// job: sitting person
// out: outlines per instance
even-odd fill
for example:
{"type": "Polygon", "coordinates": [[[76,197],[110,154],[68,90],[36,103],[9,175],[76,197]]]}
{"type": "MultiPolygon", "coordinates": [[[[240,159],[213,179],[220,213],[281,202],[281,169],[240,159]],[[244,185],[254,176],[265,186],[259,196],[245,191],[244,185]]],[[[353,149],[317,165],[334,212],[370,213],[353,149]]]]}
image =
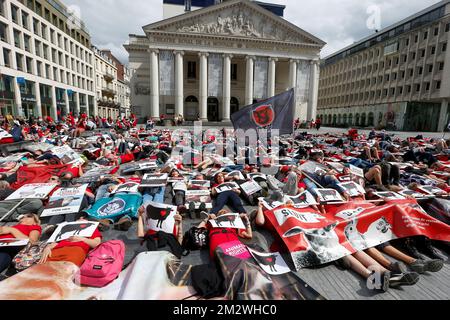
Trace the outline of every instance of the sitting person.
{"type": "MultiPolygon", "coordinates": [[[[34,243],[38,241],[40,237],[42,230],[40,225],[40,221],[37,215],[33,214],[26,214],[20,217],[19,224],[11,227],[3,226],[0,227],[0,241],[6,239],[13,239],[24,240],[29,239],[30,242],[34,243]]],[[[0,249],[0,273],[7,269],[10,265],[15,255],[21,251],[22,247],[4,247],[0,249]]]]}
{"type": "MultiPolygon", "coordinates": [[[[71,262],[80,267],[83,263],[89,251],[100,245],[102,240],[102,236],[98,229],[96,229],[91,237],[84,237],[74,236],[56,243],[49,244],[44,250],[39,264],[43,264],[47,262],[56,262],[60,261],[71,262]]],[[[86,221],[85,217],[81,217],[78,221],[86,221]]]]}

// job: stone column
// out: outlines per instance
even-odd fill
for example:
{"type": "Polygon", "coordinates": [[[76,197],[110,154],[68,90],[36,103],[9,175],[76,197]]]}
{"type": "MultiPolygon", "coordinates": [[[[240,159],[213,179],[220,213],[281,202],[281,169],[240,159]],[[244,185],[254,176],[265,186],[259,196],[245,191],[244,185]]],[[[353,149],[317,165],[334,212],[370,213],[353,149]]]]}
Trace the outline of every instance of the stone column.
{"type": "Polygon", "coordinates": [[[440,114],[439,118],[438,129],[439,132],[443,132],[446,128],[449,123],[450,119],[448,117],[448,113],[449,109],[448,104],[449,106],[448,100],[443,100],[441,106],[440,114]]]}
{"type": "Polygon", "coordinates": [[[14,110],[15,116],[22,116],[24,115],[22,105],[21,94],[20,90],[20,86],[18,82],[17,83],[17,78],[14,78],[14,86],[15,102],[15,106],[14,110]]]}
{"type": "Polygon", "coordinates": [[[41,100],[40,87],[38,82],[36,80],[34,83],[35,89],[36,107],[35,105],[36,117],[42,117],[42,104],[41,100]]]}
{"type": "Polygon", "coordinates": [[[64,94],[65,105],[64,112],[65,114],[63,115],[67,116],[70,113],[69,98],[67,89],[65,89],[64,94]]]}
{"type": "Polygon", "coordinates": [[[296,89],[297,77],[297,60],[290,60],[289,63],[289,89],[293,88],[296,89]]]}
{"type": "Polygon", "coordinates": [[[56,92],[56,88],[55,86],[51,86],[52,104],[51,113],[51,117],[55,120],[53,121],[57,122],[57,105],[56,92]]]}
{"type": "Polygon", "coordinates": [[[184,116],[184,78],[183,65],[184,61],[183,59],[184,51],[174,51],[175,59],[175,115],[177,116],[180,114],[184,116]]]}
{"type": "Polygon", "coordinates": [[[207,102],[208,94],[207,90],[208,72],[208,53],[201,52],[198,54],[200,58],[200,82],[199,80],[200,86],[199,90],[200,104],[200,121],[204,122],[208,121],[207,114],[207,102]]]}
{"type": "Polygon", "coordinates": [[[81,112],[80,105],[80,96],[79,92],[74,92],[76,101],[75,110],[75,114],[79,117],[81,112]]]}
{"type": "Polygon", "coordinates": [[[276,63],[278,60],[278,58],[271,58],[273,57],[269,58],[268,80],[268,87],[267,85],[268,91],[268,98],[270,98],[274,96],[275,95],[276,79],[276,63]]]}
{"type": "Polygon", "coordinates": [[[90,113],[88,112],[90,111],[89,108],[89,95],[87,94],[85,94],[85,104],[86,114],[89,118],[90,113]]]}
{"type": "Polygon", "coordinates": [[[319,74],[320,70],[319,69],[319,62],[315,60],[314,59],[311,63],[310,89],[309,94],[309,99],[307,113],[307,120],[316,119],[317,112],[318,96],[319,74]]]}
{"type": "Polygon", "coordinates": [[[246,59],[247,63],[246,64],[246,80],[245,101],[245,105],[249,105],[253,104],[254,90],[254,62],[256,58],[253,56],[247,56],[246,59]]]}
{"type": "Polygon", "coordinates": [[[158,56],[159,50],[150,50],[150,57],[151,61],[150,62],[151,66],[150,70],[151,74],[151,117],[155,119],[155,120],[159,120],[160,116],[159,107],[160,94],[159,85],[159,65],[158,56]]]}
{"type": "Polygon", "coordinates": [[[230,121],[230,111],[231,89],[231,60],[233,56],[229,54],[224,54],[223,67],[223,116],[221,121],[226,122],[230,121]]]}

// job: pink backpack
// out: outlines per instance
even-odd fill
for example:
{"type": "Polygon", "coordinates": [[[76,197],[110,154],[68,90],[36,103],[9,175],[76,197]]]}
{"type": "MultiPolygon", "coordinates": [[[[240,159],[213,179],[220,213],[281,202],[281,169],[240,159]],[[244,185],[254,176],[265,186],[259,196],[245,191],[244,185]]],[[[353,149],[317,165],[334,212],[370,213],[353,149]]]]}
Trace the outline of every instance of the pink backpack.
{"type": "Polygon", "coordinates": [[[76,279],[79,279],[79,284],[92,287],[104,287],[116,279],[122,270],[125,254],[125,244],[119,240],[113,240],[101,244],[87,255],[87,257],[80,269],[79,273],[77,274],[76,279]]]}

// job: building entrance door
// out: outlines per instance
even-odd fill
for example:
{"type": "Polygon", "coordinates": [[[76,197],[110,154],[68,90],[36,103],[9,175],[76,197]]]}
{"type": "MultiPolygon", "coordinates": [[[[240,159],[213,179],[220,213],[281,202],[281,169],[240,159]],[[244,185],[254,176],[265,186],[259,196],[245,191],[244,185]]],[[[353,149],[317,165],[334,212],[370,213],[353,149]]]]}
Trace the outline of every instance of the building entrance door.
{"type": "Polygon", "coordinates": [[[193,96],[190,96],[186,98],[185,103],[185,112],[184,117],[186,121],[197,121],[199,118],[199,103],[197,98],[193,96]]]}
{"type": "Polygon", "coordinates": [[[214,98],[208,98],[207,113],[208,121],[215,122],[219,121],[219,103],[218,99],[213,97],[214,98]]]}

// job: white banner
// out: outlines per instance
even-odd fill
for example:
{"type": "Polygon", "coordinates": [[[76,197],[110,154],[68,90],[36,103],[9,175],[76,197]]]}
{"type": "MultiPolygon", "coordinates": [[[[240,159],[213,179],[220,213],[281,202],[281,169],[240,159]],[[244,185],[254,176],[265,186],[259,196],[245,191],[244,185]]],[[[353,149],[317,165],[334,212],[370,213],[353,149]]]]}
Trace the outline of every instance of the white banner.
{"type": "Polygon", "coordinates": [[[166,96],[170,96],[174,95],[175,82],[174,81],[174,54],[170,51],[160,51],[159,57],[160,63],[159,67],[160,81],[160,95],[166,96]]]}
{"type": "Polygon", "coordinates": [[[210,54],[208,58],[208,97],[219,97],[223,96],[223,60],[222,55],[218,54],[210,54]]]}
{"type": "Polygon", "coordinates": [[[297,103],[306,103],[308,99],[309,95],[310,77],[311,66],[309,61],[303,60],[297,64],[297,84],[296,93],[297,103]]]}
{"type": "Polygon", "coordinates": [[[257,58],[255,62],[254,71],[254,97],[257,99],[265,99],[267,98],[267,94],[268,86],[267,88],[268,80],[268,59],[266,58],[257,58]]]}

